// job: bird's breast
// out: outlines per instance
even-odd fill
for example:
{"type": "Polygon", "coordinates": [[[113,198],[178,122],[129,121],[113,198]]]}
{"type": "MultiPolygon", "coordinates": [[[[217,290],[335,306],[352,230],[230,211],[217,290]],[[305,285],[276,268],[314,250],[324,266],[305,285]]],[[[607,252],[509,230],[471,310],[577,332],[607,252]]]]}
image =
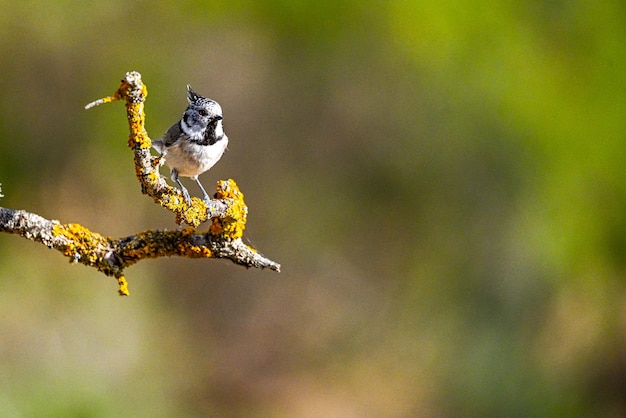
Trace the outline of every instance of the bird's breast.
{"type": "Polygon", "coordinates": [[[171,168],[175,168],[180,176],[191,177],[199,175],[209,170],[222,156],[228,144],[228,139],[224,134],[223,138],[212,145],[200,145],[186,140],[178,141],[167,149],[165,156],[165,163],[171,168]]]}

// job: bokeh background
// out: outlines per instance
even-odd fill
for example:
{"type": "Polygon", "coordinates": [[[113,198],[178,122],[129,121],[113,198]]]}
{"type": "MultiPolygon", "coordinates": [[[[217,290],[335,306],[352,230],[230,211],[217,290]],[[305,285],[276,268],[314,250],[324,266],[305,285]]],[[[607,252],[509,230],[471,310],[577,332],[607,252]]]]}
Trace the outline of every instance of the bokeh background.
{"type": "Polygon", "coordinates": [[[626,416],[626,3],[614,0],[445,1],[303,0],[149,2],[145,1],[1,1],[0,6],[0,169],[4,207],[27,210],[64,222],[77,222],[106,235],[119,237],[150,228],[176,228],[171,215],[140,193],[126,141],[128,133],[123,104],[115,103],[85,111],[84,104],[114,92],[126,71],[140,71],[148,88],[147,129],[156,139],[183,113],[186,83],[222,104],[230,147],[220,163],[200,179],[209,189],[219,179],[235,178],[244,193],[250,211],[246,239],[268,257],[282,263],[283,273],[244,269],[224,260],[159,259],[142,262],[126,271],[132,296],[119,298],[115,281],[22,237],[0,234],[0,415],[4,417],[217,416],[316,417],[523,416],[626,416]]]}

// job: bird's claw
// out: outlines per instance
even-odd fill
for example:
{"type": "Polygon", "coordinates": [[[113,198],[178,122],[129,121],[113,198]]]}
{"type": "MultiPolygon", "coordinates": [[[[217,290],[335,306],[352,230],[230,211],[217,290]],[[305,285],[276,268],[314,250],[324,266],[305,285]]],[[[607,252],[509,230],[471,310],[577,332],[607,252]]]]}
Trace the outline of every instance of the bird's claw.
{"type": "Polygon", "coordinates": [[[182,189],[181,191],[185,200],[188,205],[188,206],[192,206],[192,201],[190,196],[186,189],[182,189]]]}

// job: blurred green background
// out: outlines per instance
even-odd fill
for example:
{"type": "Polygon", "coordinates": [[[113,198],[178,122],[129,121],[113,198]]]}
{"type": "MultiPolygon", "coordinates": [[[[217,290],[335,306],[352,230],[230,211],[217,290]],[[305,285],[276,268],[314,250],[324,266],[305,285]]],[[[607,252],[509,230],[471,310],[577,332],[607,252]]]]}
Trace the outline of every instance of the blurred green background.
{"type": "Polygon", "coordinates": [[[64,222],[77,222],[106,235],[119,237],[150,228],[175,228],[173,217],[140,193],[126,141],[128,133],[123,104],[115,103],[85,111],[84,104],[114,92],[126,71],[140,71],[148,88],[147,129],[157,139],[185,110],[185,84],[222,104],[230,146],[222,161],[200,179],[208,189],[219,179],[235,178],[244,193],[250,210],[246,239],[266,256],[283,264],[283,273],[242,269],[227,261],[163,259],[142,262],[127,271],[132,297],[119,298],[115,281],[26,239],[0,233],[0,415],[4,417],[217,416],[317,417],[510,416],[626,416],[626,100],[626,4],[622,1],[430,1],[404,0],[180,2],[0,1],[0,178],[3,207],[28,210],[64,222]]]}

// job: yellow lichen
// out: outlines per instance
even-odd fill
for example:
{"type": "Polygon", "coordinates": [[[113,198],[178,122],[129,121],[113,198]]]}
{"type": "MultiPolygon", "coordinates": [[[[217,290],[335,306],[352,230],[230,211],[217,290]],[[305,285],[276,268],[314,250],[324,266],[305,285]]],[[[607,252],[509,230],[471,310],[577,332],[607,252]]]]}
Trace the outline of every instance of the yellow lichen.
{"type": "Polygon", "coordinates": [[[190,255],[194,255],[200,258],[209,258],[214,257],[212,253],[209,249],[205,247],[189,245],[188,247],[190,255]]]}
{"type": "Polygon", "coordinates": [[[192,245],[190,242],[192,236],[196,233],[195,228],[189,227],[181,231],[181,239],[178,244],[177,248],[181,255],[183,256],[195,258],[210,258],[213,256],[211,251],[207,248],[202,246],[192,245]]]}
{"type": "Polygon", "coordinates": [[[152,143],[145,130],[145,114],[143,110],[143,103],[127,103],[127,110],[129,117],[129,127],[130,131],[129,142],[129,147],[134,149],[135,147],[147,149],[151,147],[152,143]]]}
{"type": "Polygon", "coordinates": [[[149,230],[138,234],[121,249],[120,254],[126,261],[128,265],[133,264],[141,259],[150,258],[155,258],[162,254],[166,254],[167,250],[166,244],[166,240],[163,239],[163,235],[153,231],[149,230]]]}
{"type": "Polygon", "coordinates": [[[121,296],[129,296],[130,294],[128,287],[128,283],[123,275],[120,275],[117,277],[119,289],[118,290],[118,294],[121,296]]]}
{"type": "Polygon", "coordinates": [[[100,261],[102,251],[107,245],[108,239],[97,233],[92,232],[80,224],[58,224],[54,226],[52,231],[55,236],[63,236],[67,238],[68,242],[65,247],[63,253],[70,258],[71,263],[80,261],[85,264],[94,265],[100,261]]]}
{"type": "Polygon", "coordinates": [[[196,227],[206,220],[207,207],[205,202],[195,197],[191,198],[193,203],[190,207],[185,200],[181,192],[171,187],[171,193],[165,193],[158,202],[167,209],[176,214],[176,223],[191,225],[196,227]]]}
{"type": "Polygon", "coordinates": [[[149,149],[151,146],[151,141],[145,130],[145,121],[144,102],[148,92],[145,84],[141,84],[141,90],[138,94],[138,97],[131,97],[133,88],[127,79],[123,79],[121,85],[115,94],[115,98],[126,100],[127,115],[130,129],[130,134],[128,144],[131,148],[138,148],[149,149]]]}
{"type": "Polygon", "coordinates": [[[125,262],[125,266],[131,265],[143,259],[174,255],[195,258],[208,258],[212,257],[211,251],[207,248],[191,244],[193,237],[196,232],[193,227],[189,227],[181,231],[155,231],[149,230],[138,234],[130,240],[125,241],[120,249],[119,255],[125,262]]]}
{"type": "Polygon", "coordinates": [[[156,171],[153,170],[148,173],[148,179],[150,183],[155,184],[158,182],[159,176],[156,171]]]}
{"type": "Polygon", "coordinates": [[[180,231],[147,231],[115,241],[92,232],[78,224],[56,225],[53,230],[54,235],[67,237],[61,249],[73,262],[79,262],[96,267],[109,276],[115,276],[118,282],[120,295],[129,295],[127,282],[122,273],[123,269],[143,259],[175,255],[194,258],[209,258],[214,256],[210,249],[201,245],[194,245],[193,242],[204,242],[205,237],[197,234],[195,227],[213,216],[208,232],[226,241],[242,238],[247,218],[248,209],[245,204],[243,195],[234,180],[218,181],[216,198],[226,203],[226,212],[222,213],[222,205],[217,205],[218,209],[211,205],[212,212],[208,211],[207,203],[197,198],[192,198],[192,205],[188,205],[179,189],[166,186],[158,171],[163,162],[161,157],[155,157],[150,154],[152,142],[145,129],[145,118],[144,104],[148,89],[141,81],[141,75],[136,72],[129,72],[114,95],[88,104],[86,108],[118,100],[125,100],[130,133],[128,139],[128,145],[133,150],[136,174],[142,186],[142,192],[149,195],[158,203],[175,214],[177,224],[192,225],[180,231]]]}
{"type": "Polygon", "coordinates": [[[217,218],[213,218],[212,223],[209,230],[212,235],[216,236],[221,235],[233,239],[242,238],[247,218],[248,209],[244,201],[244,196],[233,179],[227,181],[219,180],[217,189],[216,198],[222,200],[228,201],[228,208],[225,216],[217,218]]]}

